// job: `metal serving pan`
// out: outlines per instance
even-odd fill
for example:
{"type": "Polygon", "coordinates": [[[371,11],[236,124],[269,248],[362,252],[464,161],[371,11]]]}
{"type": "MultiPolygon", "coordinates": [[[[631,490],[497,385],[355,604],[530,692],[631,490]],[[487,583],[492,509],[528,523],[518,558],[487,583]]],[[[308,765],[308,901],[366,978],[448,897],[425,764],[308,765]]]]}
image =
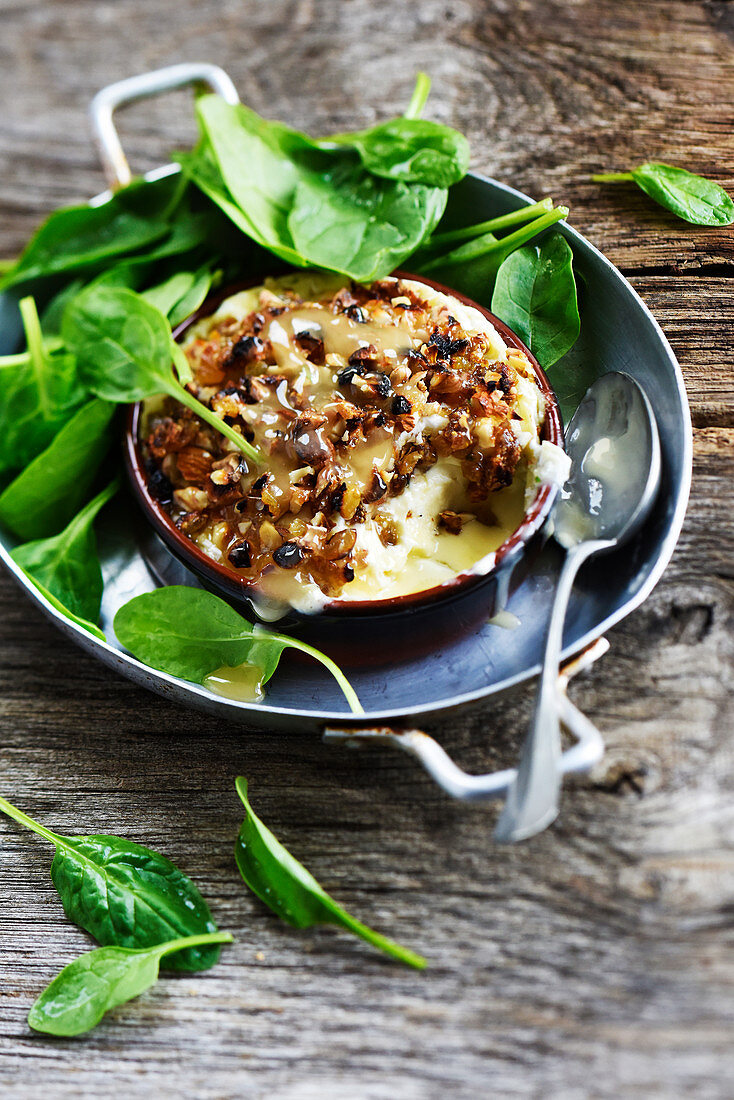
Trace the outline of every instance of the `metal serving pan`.
{"type": "MultiPolygon", "coordinates": [[[[334,740],[380,740],[416,755],[440,785],[454,797],[469,799],[501,796],[514,776],[512,769],[486,776],[468,776],[459,770],[435,741],[410,726],[449,716],[534,677],[539,671],[544,632],[561,556],[549,543],[505,607],[521,624],[512,631],[488,622],[469,635],[424,657],[349,672],[366,711],[363,718],[348,714],[338,688],[314,665],[284,659],[263,704],[229,701],[195,685],[149,668],[120,650],[111,627],[115,612],[129,598],[156,586],[141,555],[135,531],[138,518],[132,501],[120,496],[97,525],[105,587],[100,623],[109,641],[101,642],[62,617],[26,579],[11,559],[14,539],[0,527],[0,559],[26,593],[66,636],[121,674],[163,696],[244,725],[322,733],[334,740]]],[[[663,485],[654,513],[633,542],[583,569],[572,594],[564,636],[564,660],[576,657],[560,680],[562,718],[578,742],[564,754],[563,771],[587,770],[604,749],[597,731],[565,697],[566,679],[608,649],[601,635],[645,601],[670,559],[682,525],[691,479],[692,432],[684,384],[677,360],[655,319],[625,278],[596,248],[567,224],[556,226],[571,244],[582,287],[582,334],[571,354],[581,377],[579,398],[594,374],[621,369],[636,378],[649,396],[657,417],[662,449],[663,485]]],[[[208,87],[233,104],[239,100],[229,76],[212,64],[182,64],[107,86],[93,100],[90,111],[93,131],[111,188],[126,184],[132,176],[113,123],[113,110],[126,103],[188,84],[208,87]]],[[[531,201],[526,195],[494,180],[472,174],[451,190],[448,215],[469,211],[472,221],[498,216],[531,201]]],[[[20,335],[16,301],[0,295],[0,355],[15,351],[20,335]]],[[[168,583],[196,583],[172,557],[168,583]]],[[[149,181],[179,170],[170,165],[147,174],[149,181]]],[[[90,200],[95,206],[109,198],[109,190],[90,200]]]]}

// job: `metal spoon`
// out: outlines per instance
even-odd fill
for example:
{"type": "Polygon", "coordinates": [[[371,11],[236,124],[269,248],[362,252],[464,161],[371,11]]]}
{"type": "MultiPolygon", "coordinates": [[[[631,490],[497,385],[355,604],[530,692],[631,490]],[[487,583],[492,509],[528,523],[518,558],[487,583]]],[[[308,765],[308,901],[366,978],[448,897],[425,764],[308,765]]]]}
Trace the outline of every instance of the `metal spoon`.
{"type": "Polygon", "coordinates": [[[617,547],[630,538],[648,517],[659,487],[661,472],[660,443],[651,404],[639,385],[627,373],[607,373],[590,387],[566,430],[566,449],[572,461],[571,473],[552,515],[554,538],[568,552],[561,571],[552,608],[534,718],[523,748],[519,767],[496,827],[495,839],[504,843],[525,839],[545,829],[557,817],[562,776],[559,767],[561,745],[557,683],[565,615],[575,576],[582,563],[591,555],[617,547]]]}

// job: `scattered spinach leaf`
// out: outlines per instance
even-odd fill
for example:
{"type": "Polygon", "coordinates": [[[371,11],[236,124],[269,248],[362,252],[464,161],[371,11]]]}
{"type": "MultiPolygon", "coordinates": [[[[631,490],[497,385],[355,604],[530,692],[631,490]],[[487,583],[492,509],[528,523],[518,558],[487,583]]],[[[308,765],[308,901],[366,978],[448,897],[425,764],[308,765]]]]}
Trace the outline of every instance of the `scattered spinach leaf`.
{"type": "MultiPolygon", "coordinates": [[[[59,894],[67,917],[102,944],[133,948],[148,948],[184,936],[196,936],[217,931],[208,906],[192,881],[164,856],[123,838],[106,835],[68,837],[52,833],[0,796],[0,811],[50,841],[56,849],[51,869],[52,880],[59,894]]],[[[166,965],[171,969],[190,971],[206,969],[218,960],[219,952],[216,947],[192,947],[171,957],[166,965]]]]}
{"type": "Polygon", "coordinates": [[[115,410],[113,404],[94,398],[73,415],[50,443],[0,494],[0,519],[15,534],[24,541],[49,537],[62,530],[79,510],[98,472],[98,468],[112,441],[109,425],[115,410]]]}
{"type": "Polygon", "coordinates": [[[71,1037],[87,1032],[99,1023],[106,1012],[140,995],[158,981],[160,961],[170,953],[204,946],[233,943],[231,934],[218,932],[178,938],[173,941],[144,949],[134,949],[112,946],[98,948],[81,956],[65,967],[35,1001],[28,1015],[28,1023],[34,1030],[52,1035],[71,1037]]]}
{"type": "Polygon", "coordinates": [[[114,620],[114,629],[120,643],[136,657],[151,667],[193,682],[202,683],[206,676],[223,666],[235,667],[246,663],[262,670],[261,682],[266,683],[276,670],[282,651],[290,647],[305,653],[317,660],[334,676],[354,713],[364,713],[356,695],[340,668],[323,653],[301,641],[254,626],[241,616],[222,599],[204,590],[185,586],[167,586],[135,597],[118,610],[114,620]]]}
{"type": "Polygon", "coordinates": [[[229,439],[248,457],[259,464],[262,460],[260,453],[245,440],[243,436],[205,405],[189,394],[182,384],[191,379],[190,367],[182,350],[172,337],[170,325],[162,313],[138,294],[126,288],[90,286],[74,299],[65,312],[62,331],[66,345],[76,357],[80,376],[91,392],[111,402],[128,403],[161,393],[170,394],[229,439]],[[173,376],[172,364],[176,365],[180,381],[173,376]]]}
{"type": "Polygon", "coordinates": [[[246,779],[239,777],[235,780],[237,792],[245,807],[246,815],[239,832],[235,847],[235,858],[242,877],[250,889],[274,912],[296,928],[305,928],[317,924],[330,923],[347,929],[395,959],[418,969],[426,967],[426,960],[422,957],[370,929],[344,911],[325,891],[305,867],[292,856],[254,812],[248,800],[246,779]]]}
{"type": "Polygon", "coordinates": [[[536,246],[527,246],[516,250],[504,260],[497,273],[491,304],[491,311],[507,324],[522,339],[544,368],[549,368],[571,349],[581,332],[573,267],[573,254],[564,237],[555,232],[536,246]]]}
{"type": "Polygon", "coordinates": [[[634,182],[655,201],[682,219],[694,224],[704,226],[725,226],[734,223],[734,202],[727,192],[717,183],[678,167],[662,163],[648,162],[628,172],[595,174],[591,177],[593,182],[634,182]]]}
{"type": "Polygon", "coordinates": [[[103,586],[103,581],[93,527],[94,521],[99,512],[118,490],[120,484],[115,480],[83,508],[58,536],[26,543],[12,551],[13,559],[42,591],[51,593],[65,609],[78,619],[96,621],[99,615],[103,586]]]}

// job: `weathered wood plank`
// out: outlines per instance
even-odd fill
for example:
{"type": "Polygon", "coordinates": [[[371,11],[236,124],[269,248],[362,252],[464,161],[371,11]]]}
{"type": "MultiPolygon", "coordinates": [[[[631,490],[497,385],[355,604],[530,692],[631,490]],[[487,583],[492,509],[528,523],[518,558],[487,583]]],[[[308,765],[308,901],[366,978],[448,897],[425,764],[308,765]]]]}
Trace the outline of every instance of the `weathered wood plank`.
{"type": "MultiPolygon", "coordinates": [[[[734,1018],[731,909],[734,898],[731,719],[733,654],[731,278],[734,262],[731,232],[688,228],[630,190],[589,185],[590,172],[649,158],[669,159],[733,185],[731,4],[645,0],[626,6],[607,0],[370,4],[365,0],[258,4],[221,0],[98,3],[0,0],[3,28],[0,44],[0,256],[14,255],[44,212],[103,186],[82,118],[90,96],[107,81],[178,60],[204,58],[221,62],[255,109],[322,133],[364,123],[401,108],[418,67],[435,77],[431,114],[468,132],[477,167],[537,195],[550,191],[573,206],[573,222],[623,268],[661,321],[684,368],[696,427],[694,493],[681,544],[648,603],[611,633],[612,653],[574,687],[574,696],[606,733],[608,755],[592,777],[567,789],[561,822],[530,845],[500,850],[490,842],[494,811],[459,807],[446,800],[407,758],[330,749],[309,737],[229,729],[140,691],[65,642],[4,576],[0,577],[0,765],[2,792],[60,831],[114,831],[165,851],[195,878],[237,943],[208,975],[170,978],[79,1043],[33,1037],[24,1022],[28,1006],[50,975],[88,943],[64,918],[47,874],[51,853],[43,842],[0,820],[0,1086],[10,1098],[178,1094],[197,1097],[370,1098],[648,1096],[727,1097],[734,1018]],[[340,901],[369,922],[429,955],[432,964],[425,976],[403,971],[335,930],[295,933],[264,911],[238,881],[230,853],[240,814],[231,779],[248,774],[255,807],[340,901]]],[[[466,767],[479,770],[512,760],[531,708],[522,690],[435,731],[466,767]]],[[[190,101],[183,93],[127,111],[122,124],[132,163],[145,170],[191,138],[190,101]]]]}

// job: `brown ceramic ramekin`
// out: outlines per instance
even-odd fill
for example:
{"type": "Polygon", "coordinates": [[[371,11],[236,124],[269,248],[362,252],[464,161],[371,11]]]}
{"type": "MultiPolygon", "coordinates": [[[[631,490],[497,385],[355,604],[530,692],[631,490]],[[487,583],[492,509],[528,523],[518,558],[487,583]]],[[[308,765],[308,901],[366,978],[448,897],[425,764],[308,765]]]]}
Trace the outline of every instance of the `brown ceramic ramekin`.
{"type": "MultiPolygon", "coordinates": [[[[484,575],[466,571],[439,585],[416,593],[368,601],[328,601],[319,612],[308,614],[292,610],[275,625],[304,638],[338,657],[342,664],[369,664],[416,656],[438,647],[441,643],[475,628],[502,607],[508,596],[522,580],[541,545],[543,528],[558,491],[554,485],[541,485],[519,526],[495,553],[495,565],[484,575]]],[[[209,557],[177,529],[164,507],[147,492],[147,475],[139,441],[139,422],[142,404],[131,405],[126,421],[125,460],[132,491],[157,539],[142,538],[142,549],[155,575],[161,576],[167,571],[161,565],[161,555],[170,552],[208,588],[242,611],[248,618],[259,621],[249,595],[257,586],[209,557]]],[[[463,295],[429,279],[398,270],[396,277],[415,279],[478,310],[497,329],[507,345],[524,351],[547,403],[541,438],[563,447],[563,430],[557,399],[536,359],[518,337],[492,313],[463,295]]],[[[179,340],[194,322],[211,314],[224,299],[251,285],[253,280],[217,292],[175,330],[174,335],[179,340]]]]}

